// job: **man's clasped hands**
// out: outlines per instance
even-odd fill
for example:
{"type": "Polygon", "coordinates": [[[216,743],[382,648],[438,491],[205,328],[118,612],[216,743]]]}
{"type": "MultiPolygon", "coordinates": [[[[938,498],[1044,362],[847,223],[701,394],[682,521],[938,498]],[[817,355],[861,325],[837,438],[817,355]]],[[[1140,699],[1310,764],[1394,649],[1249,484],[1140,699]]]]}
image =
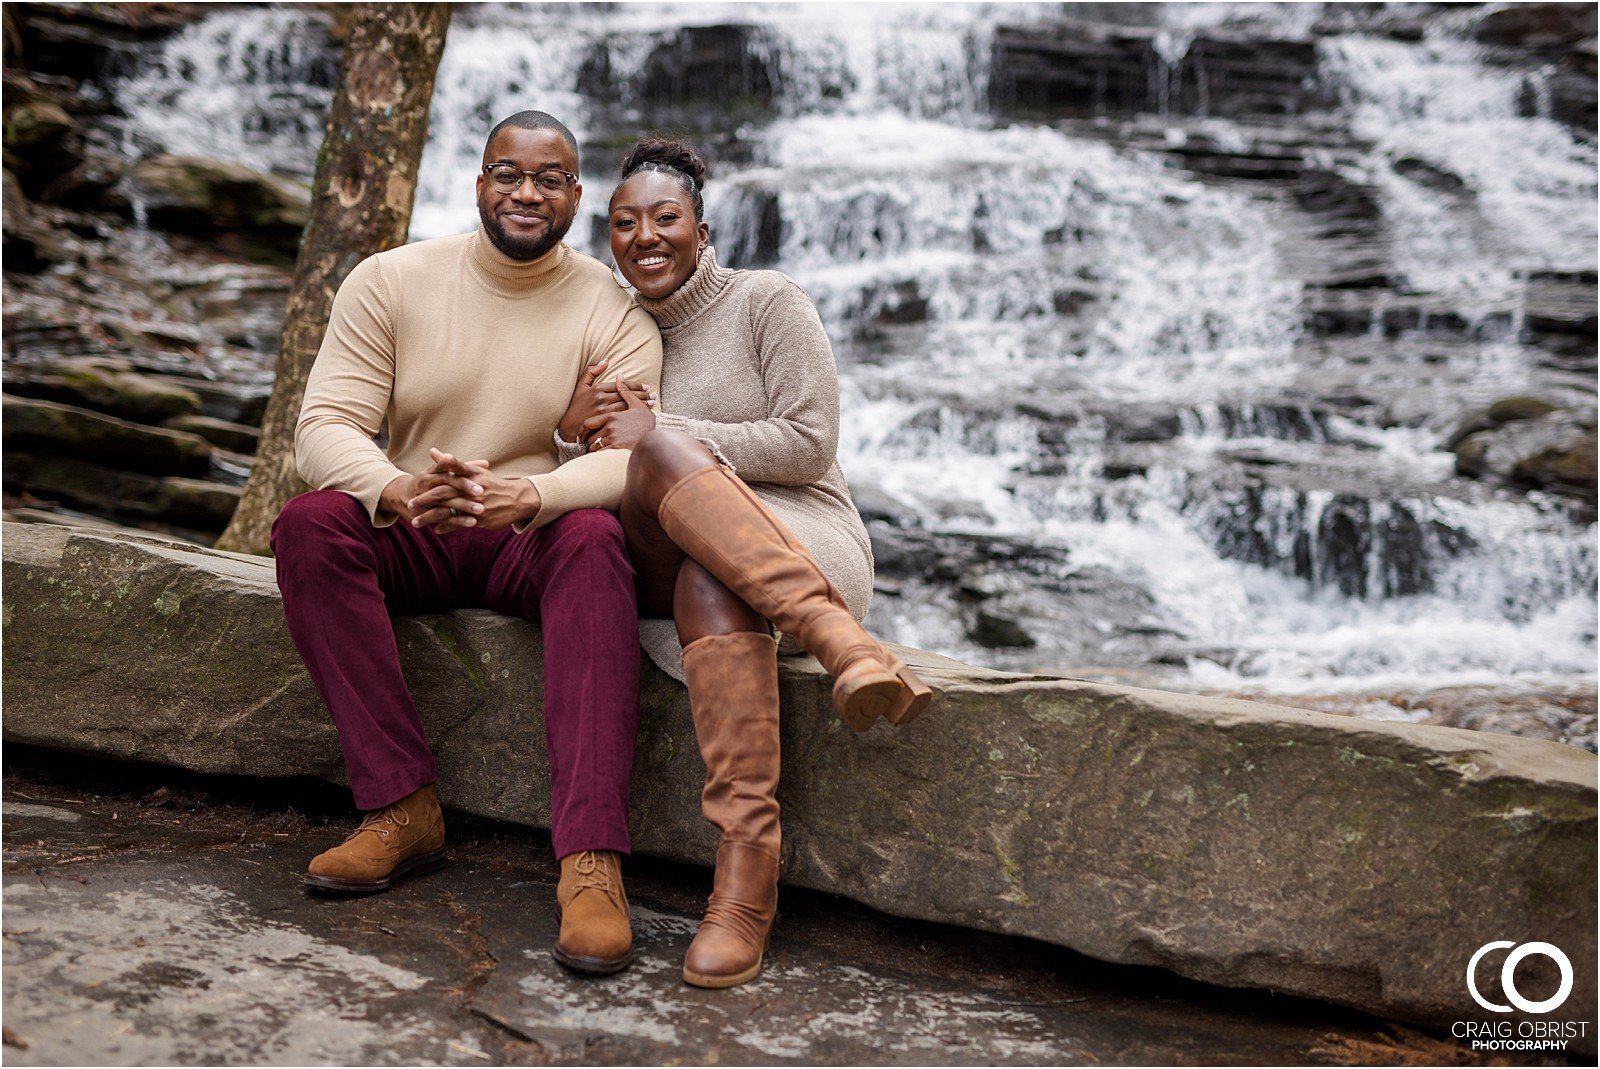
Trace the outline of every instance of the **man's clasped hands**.
{"type": "MultiPolygon", "coordinates": [[[[465,461],[437,448],[429,448],[433,464],[422,473],[397,477],[380,494],[380,507],[419,528],[430,527],[441,535],[472,527],[494,530],[534,518],[542,503],[536,486],[527,478],[503,478],[491,472],[487,459],[465,461]]],[[[621,380],[598,382],[608,363],[603,359],[581,376],[568,409],[560,423],[560,434],[566,441],[582,441],[590,452],[612,449],[631,449],[655,424],[656,398],[645,384],[621,380]]]]}

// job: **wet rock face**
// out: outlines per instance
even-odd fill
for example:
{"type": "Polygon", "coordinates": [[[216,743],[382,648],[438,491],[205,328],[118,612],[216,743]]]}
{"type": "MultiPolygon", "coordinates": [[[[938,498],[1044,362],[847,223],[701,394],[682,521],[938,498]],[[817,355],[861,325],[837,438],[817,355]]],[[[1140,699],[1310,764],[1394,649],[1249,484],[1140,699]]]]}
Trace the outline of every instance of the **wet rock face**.
{"type": "Polygon", "coordinates": [[[1497,401],[1483,411],[1467,416],[1451,439],[1458,474],[1520,489],[1544,491],[1571,497],[1588,504],[1591,516],[1596,499],[1596,446],[1595,419],[1593,409],[1562,409],[1538,398],[1512,397],[1497,401]]]}
{"type": "Polygon", "coordinates": [[[198,435],[178,430],[145,427],[83,409],[46,401],[5,397],[3,412],[3,431],[7,450],[32,448],[116,464],[128,470],[161,473],[203,475],[209,468],[212,446],[198,435]]]}
{"type": "Polygon", "coordinates": [[[244,251],[257,250],[269,260],[291,265],[309,213],[309,191],[303,187],[230,163],[202,158],[161,155],[144,159],[131,170],[130,178],[153,224],[164,229],[201,235],[242,235],[244,251]]]}
{"type": "Polygon", "coordinates": [[[139,42],[158,39],[212,13],[219,5],[212,3],[157,2],[141,3],[28,2],[9,5],[16,14],[12,28],[15,46],[31,67],[56,75],[80,79],[93,75],[109,55],[131,48],[139,42]]]}
{"type": "Polygon", "coordinates": [[[1086,116],[1109,113],[1149,111],[1161,114],[1223,116],[1239,118],[1296,116],[1325,98],[1318,88],[1315,45],[1311,41],[1207,38],[1192,39],[1178,57],[1169,59],[1170,43],[1154,30],[1107,31],[1103,27],[1062,23],[1042,33],[1038,27],[1000,29],[996,36],[990,80],[990,99],[997,112],[1086,116]]]}
{"type": "Polygon", "coordinates": [[[663,100],[670,106],[682,107],[693,103],[719,111],[729,104],[757,109],[770,107],[775,87],[774,77],[757,53],[759,31],[746,25],[719,25],[703,27],[688,27],[675,34],[664,46],[653,51],[635,91],[642,100],[663,100]]]}
{"type": "Polygon", "coordinates": [[[1551,2],[1512,4],[1488,11],[1474,23],[1472,33],[1477,40],[1486,44],[1535,49],[1570,47],[1595,37],[1597,24],[1596,13],[1592,5],[1551,2]]]}
{"type": "Polygon", "coordinates": [[[725,248],[729,264],[745,268],[771,267],[777,262],[782,243],[783,227],[779,197],[769,193],[758,193],[748,196],[748,208],[754,224],[737,230],[730,240],[719,246],[719,256],[725,248]]]}
{"type": "Polygon", "coordinates": [[[153,156],[131,180],[104,138],[105,94],[97,87],[133,49],[207,13],[204,5],[61,5],[8,6],[5,112],[5,467],[7,508],[58,507],[159,526],[208,542],[226,524],[251,461],[254,434],[207,426],[210,437],[169,421],[187,419],[259,420],[281,322],[287,273],[229,261],[255,257],[284,266],[291,262],[305,216],[306,194],[292,184],[222,162],[153,156]],[[150,221],[196,234],[198,241],[126,227],[136,200],[150,221]]]}
{"type": "Polygon", "coordinates": [[[585,54],[577,73],[577,88],[594,101],[605,124],[616,126],[619,141],[637,136],[639,114],[649,112],[656,129],[723,131],[721,139],[740,122],[768,117],[781,74],[757,27],[743,23],[682,27],[658,36],[643,59],[630,49],[614,50],[603,40],[585,54]]]}
{"type": "Polygon", "coordinates": [[[6,386],[12,393],[83,406],[131,421],[157,423],[172,418],[200,413],[202,403],[196,391],[166,377],[135,372],[130,361],[101,358],[70,358],[50,362],[48,370],[15,374],[6,386]]]}
{"type": "Polygon", "coordinates": [[[225,164],[154,156],[140,171],[152,217],[200,234],[198,241],[124,229],[118,214],[131,211],[120,164],[91,146],[68,115],[83,99],[76,84],[59,77],[48,86],[7,71],[5,218],[7,327],[5,339],[6,479],[7,506],[55,505],[174,529],[206,542],[226,525],[251,462],[254,434],[210,426],[210,437],[168,422],[185,418],[259,422],[289,279],[283,269],[229,262],[247,253],[287,265],[304,222],[306,194],[285,182],[225,164]]]}
{"type": "MultiPolygon", "coordinates": [[[[1566,950],[1576,967],[1573,998],[1547,1019],[1579,1019],[1595,999],[1595,757],[1558,744],[1403,724],[1381,724],[1247,703],[990,672],[903,650],[938,691],[934,708],[911,727],[852,735],[832,712],[828,680],[809,659],[785,659],[782,671],[786,880],[845,895],[891,913],[1046,939],[1110,961],[1159,965],[1208,982],[1305,995],[1436,1027],[1477,1013],[1460,980],[1465,960],[1490,932],[1532,931],[1566,950]]],[[[285,632],[270,563],[159,540],[9,524],[5,530],[6,740],[235,774],[341,776],[338,741],[285,632]]],[[[439,761],[441,799],[469,812],[541,826],[549,820],[537,633],[523,621],[472,611],[396,621],[398,647],[439,761]]],[[[636,850],[707,864],[716,840],[697,810],[703,775],[682,687],[647,668],[631,809],[636,850]]]]}
{"type": "Polygon", "coordinates": [[[1356,597],[1392,597],[1426,593],[1434,588],[1435,573],[1454,556],[1473,547],[1470,535],[1413,511],[1405,502],[1381,501],[1344,493],[1320,499],[1295,491],[1290,502],[1283,501],[1283,492],[1265,481],[1251,480],[1241,488],[1231,507],[1217,510],[1213,534],[1223,556],[1275,568],[1356,597]],[[1229,515],[1269,515],[1273,520],[1251,525],[1230,521],[1229,515]]]}

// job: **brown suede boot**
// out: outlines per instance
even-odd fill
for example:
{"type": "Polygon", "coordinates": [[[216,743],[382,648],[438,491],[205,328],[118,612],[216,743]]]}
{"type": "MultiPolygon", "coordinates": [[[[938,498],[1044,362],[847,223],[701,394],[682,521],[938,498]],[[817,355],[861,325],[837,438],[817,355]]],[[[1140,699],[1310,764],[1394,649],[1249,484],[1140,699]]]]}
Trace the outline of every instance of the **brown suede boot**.
{"type": "Polygon", "coordinates": [[[620,853],[612,851],[581,851],[562,858],[557,894],[562,913],[561,930],[552,953],[559,963],[578,972],[605,975],[620,971],[632,962],[632,937],[629,908],[622,882],[620,853]]]}
{"type": "Polygon", "coordinates": [[[346,894],[366,894],[386,890],[394,880],[409,874],[421,874],[437,870],[446,862],[444,824],[434,784],[429,784],[384,808],[368,813],[358,828],[341,845],[316,856],[311,862],[303,881],[306,886],[322,891],[346,894]]]}
{"type": "Polygon", "coordinates": [[[684,981],[699,987],[722,988],[746,982],[758,975],[776,912],[781,836],[776,789],[780,770],[779,703],[775,641],[768,635],[751,631],[704,637],[684,649],[684,663],[696,733],[707,770],[701,805],[706,819],[722,831],[712,892],[705,917],[687,953],[683,970],[684,981]]]}
{"type": "Polygon", "coordinates": [[[865,731],[879,715],[900,726],[916,718],[928,706],[933,692],[907,667],[870,637],[851,615],[835,589],[805,548],[738,477],[720,465],[700,469],[674,485],[663,498],[657,519],[674,542],[724,584],[815,657],[835,680],[833,698],[836,709],[852,730],[865,731]]]}

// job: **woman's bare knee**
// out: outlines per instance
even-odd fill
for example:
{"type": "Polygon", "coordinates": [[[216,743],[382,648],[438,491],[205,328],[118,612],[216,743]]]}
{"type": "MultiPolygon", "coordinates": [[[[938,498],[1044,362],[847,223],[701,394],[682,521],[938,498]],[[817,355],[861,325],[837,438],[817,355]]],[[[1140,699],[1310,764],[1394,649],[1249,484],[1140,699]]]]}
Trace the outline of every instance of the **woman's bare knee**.
{"type": "Polygon", "coordinates": [[[656,429],[646,433],[634,447],[629,463],[624,494],[624,515],[632,507],[653,516],[666,493],[681,480],[697,471],[716,464],[716,459],[704,445],[688,434],[671,429],[656,429]]]}
{"type": "Polygon", "coordinates": [[[674,482],[702,468],[717,464],[716,459],[705,445],[691,435],[674,429],[659,428],[647,432],[633,448],[629,466],[630,476],[636,468],[646,478],[666,478],[674,482]]]}
{"type": "Polygon", "coordinates": [[[694,560],[685,559],[677,576],[673,600],[673,613],[681,644],[687,645],[706,635],[751,631],[767,632],[768,627],[765,619],[694,560]]]}

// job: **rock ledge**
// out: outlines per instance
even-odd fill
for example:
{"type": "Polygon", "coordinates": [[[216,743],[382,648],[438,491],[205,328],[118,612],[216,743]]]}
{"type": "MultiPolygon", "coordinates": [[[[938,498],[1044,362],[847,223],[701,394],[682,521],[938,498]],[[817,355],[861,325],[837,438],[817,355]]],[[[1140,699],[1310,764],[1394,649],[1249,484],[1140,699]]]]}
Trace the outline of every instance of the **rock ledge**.
{"type": "MultiPolygon", "coordinates": [[[[1464,989],[1465,961],[1488,940],[1549,941],[1566,951],[1576,970],[1574,994],[1547,1019],[1584,1020],[1596,994],[1596,758],[1558,744],[1452,729],[1370,722],[1255,704],[991,672],[908,650],[940,694],[931,713],[903,731],[880,725],[858,738],[831,713],[826,677],[808,657],[782,668],[786,882],[848,896],[890,913],[1034,937],[1111,961],[1162,966],[1198,980],[1322,998],[1404,1021],[1438,1026],[1486,1016],[1464,989]]],[[[8,522],[4,527],[4,739],[220,773],[341,779],[337,738],[286,634],[270,562],[142,536],[8,522]]],[[[478,611],[399,620],[396,637],[438,757],[445,803],[481,815],[548,826],[538,634],[526,623],[478,611]]],[[[683,688],[647,665],[633,808],[637,850],[708,864],[715,840],[697,813],[702,774],[683,688]]],[[[1545,990],[1531,957],[1517,977],[1523,992],[1545,990]]],[[[1478,977],[1487,997],[1499,995],[1496,965],[1478,977]]]]}

